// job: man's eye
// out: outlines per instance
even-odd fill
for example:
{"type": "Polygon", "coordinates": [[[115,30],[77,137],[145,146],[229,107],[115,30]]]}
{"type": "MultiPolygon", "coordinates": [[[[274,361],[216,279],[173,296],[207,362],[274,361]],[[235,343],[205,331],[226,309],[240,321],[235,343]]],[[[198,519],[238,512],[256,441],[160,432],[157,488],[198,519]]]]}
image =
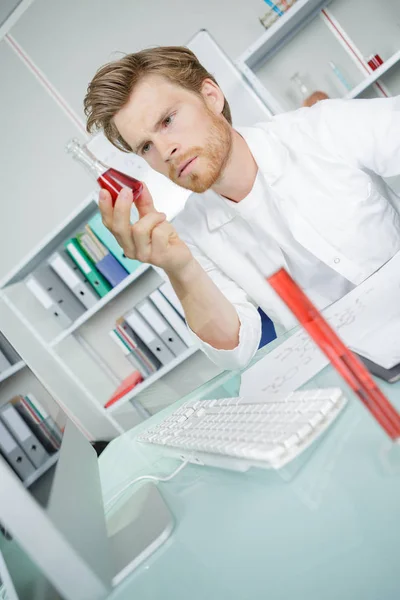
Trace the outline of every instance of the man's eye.
{"type": "Polygon", "coordinates": [[[175,115],[171,115],[167,117],[164,121],[164,125],[168,125],[167,126],[171,124],[173,120],[174,116],[175,115]]]}
{"type": "Polygon", "coordinates": [[[150,149],[150,143],[147,143],[143,145],[142,149],[142,153],[147,153],[150,149]]]}

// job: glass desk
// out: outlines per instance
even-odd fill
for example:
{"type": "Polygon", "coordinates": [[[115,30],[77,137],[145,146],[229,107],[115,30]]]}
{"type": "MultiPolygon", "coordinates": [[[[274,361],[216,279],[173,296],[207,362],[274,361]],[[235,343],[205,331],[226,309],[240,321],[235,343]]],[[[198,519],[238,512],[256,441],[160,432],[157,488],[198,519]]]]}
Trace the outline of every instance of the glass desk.
{"type": "MultiPolygon", "coordinates": [[[[338,385],[345,389],[350,402],[333,427],[300,458],[281,471],[253,469],[244,474],[189,465],[170,482],[158,485],[175,519],[175,528],[169,540],[110,595],[110,600],[136,599],[213,600],[285,600],[293,597],[303,600],[398,600],[400,596],[399,548],[400,530],[400,447],[392,445],[384,433],[331,367],[327,367],[303,387],[324,387],[338,385]]],[[[163,457],[163,449],[140,444],[134,440],[140,431],[159,421],[181,403],[192,398],[210,398],[238,395],[240,372],[224,372],[176,403],[112,442],[102,454],[99,460],[105,503],[130,480],[145,474],[169,474],[177,467],[177,461],[163,457]]],[[[400,384],[392,385],[379,382],[384,392],[400,408],[400,384]]],[[[282,342],[287,336],[280,338],[258,352],[256,361],[282,342]]],[[[120,498],[123,504],[135,490],[134,486],[120,498]]]]}

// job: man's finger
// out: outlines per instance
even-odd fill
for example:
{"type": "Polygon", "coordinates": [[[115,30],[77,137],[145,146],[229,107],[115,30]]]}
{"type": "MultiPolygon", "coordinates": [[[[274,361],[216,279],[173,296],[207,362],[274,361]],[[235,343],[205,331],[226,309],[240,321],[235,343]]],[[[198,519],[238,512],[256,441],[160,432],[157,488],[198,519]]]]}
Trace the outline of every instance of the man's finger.
{"type": "Polygon", "coordinates": [[[132,236],[136,249],[137,255],[142,262],[147,262],[148,259],[151,253],[151,238],[153,229],[165,221],[166,217],[165,213],[154,212],[156,213],[151,213],[143,217],[136,223],[132,227],[132,236]]]}
{"type": "Polygon", "coordinates": [[[143,189],[141,194],[137,200],[135,201],[135,205],[138,211],[139,219],[147,215],[147,214],[157,212],[154,206],[153,200],[151,195],[146,185],[143,182],[143,189]]]}
{"type": "Polygon", "coordinates": [[[108,229],[111,229],[113,221],[113,207],[111,195],[107,190],[101,189],[99,195],[99,208],[101,215],[103,223],[108,229]]]}
{"type": "Polygon", "coordinates": [[[132,189],[124,188],[119,194],[115,203],[113,213],[113,220],[111,230],[114,235],[117,239],[119,244],[124,250],[125,254],[130,257],[135,253],[135,247],[132,239],[130,218],[132,203],[132,189]]]}
{"type": "Polygon", "coordinates": [[[121,236],[125,236],[128,232],[130,235],[130,224],[131,212],[133,197],[132,190],[128,188],[123,188],[119,194],[115,203],[113,213],[112,231],[121,236]]]}
{"type": "Polygon", "coordinates": [[[177,237],[176,231],[171,223],[167,222],[161,226],[157,226],[153,228],[151,242],[153,252],[160,255],[165,252],[171,240],[177,237]]]}
{"type": "Polygon", "coordinates": [[[136,248],[132,236],[127,237],[127,236],[122,237],[119,235],[114,233],[114,236],[117,241],[119,245],[123,250],[124,256],[131,259],[136,259],[136,248]]]}

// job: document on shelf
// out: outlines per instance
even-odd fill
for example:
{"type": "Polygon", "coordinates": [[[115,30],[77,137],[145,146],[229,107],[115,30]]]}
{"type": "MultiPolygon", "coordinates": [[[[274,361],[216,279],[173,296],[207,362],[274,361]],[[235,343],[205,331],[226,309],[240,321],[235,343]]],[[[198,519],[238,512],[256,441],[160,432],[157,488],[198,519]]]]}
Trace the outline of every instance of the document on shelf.
{"type": "MultiPolygon", "coordinates": [[[[397,364],[400,360],[400,252],[368,278],[345,296],[321,312],[343,341],[352,349],[383,366],[397,364]]],[[[308,381],[330,363],[304,329],[300,329],[289,338],[242,374],[240,395],[250,395],[262,392],[273,394],[287,394],[297,389],[308,381]]]]}

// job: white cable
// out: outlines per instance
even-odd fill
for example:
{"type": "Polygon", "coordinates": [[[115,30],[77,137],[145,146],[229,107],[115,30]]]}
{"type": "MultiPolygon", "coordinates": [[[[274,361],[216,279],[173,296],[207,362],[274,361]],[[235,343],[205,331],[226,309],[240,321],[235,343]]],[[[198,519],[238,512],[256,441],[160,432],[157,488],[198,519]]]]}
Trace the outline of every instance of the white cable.
{"type": "Polygon", "coordinates": [[[105,509],[107,511],[110,504],[114,502],[128,489],[132,486],[140,481],[145,480],[150,480],[158,482],[165,482],[169,481],[175,477],[191,460],[188,458],[180,464],[178,468],[169,475],[165,477],[158,476],[148,475],[141,476],[133,480],[127,484],[113,496],[111,498],[107,503],[105,509]]]}

